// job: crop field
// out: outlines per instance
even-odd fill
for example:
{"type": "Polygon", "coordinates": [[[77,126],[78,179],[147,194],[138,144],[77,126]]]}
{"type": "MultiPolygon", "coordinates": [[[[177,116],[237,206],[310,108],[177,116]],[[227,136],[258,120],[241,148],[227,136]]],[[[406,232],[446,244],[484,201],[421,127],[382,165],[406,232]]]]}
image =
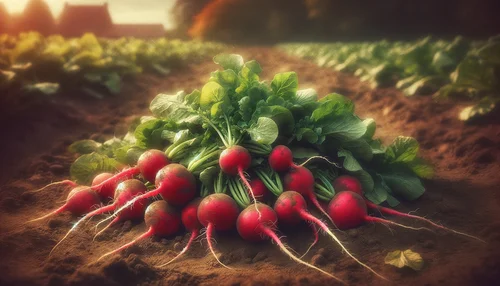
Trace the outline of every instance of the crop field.
{"type": "MultiPolygon", "coordinates": [[[[0,148],[0,285],[495,285],[500,277],[500,107],[500,37],[430,36],[407,39],[305,41],[292,38],[288,41],[243,43],[227,41],[228,29],[222,37],[199,37],[166,36],[149,38],[136,36],[110,37],[89,31],[77,36],[50,35],[37,31],[0,34],[0,120],[4,123],[0,148]]],[[[212,1],[196,18],[196,34],[217,26],[206,19],[225,1],[212,1]]]]}

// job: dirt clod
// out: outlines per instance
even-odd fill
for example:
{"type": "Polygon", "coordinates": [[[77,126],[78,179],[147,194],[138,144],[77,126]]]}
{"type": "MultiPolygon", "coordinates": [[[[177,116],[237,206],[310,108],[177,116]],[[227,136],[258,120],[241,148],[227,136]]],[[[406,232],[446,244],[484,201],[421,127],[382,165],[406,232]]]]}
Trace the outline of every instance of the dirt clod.
{"type": "Polygon", "coordinates": [[[311,262],[312,264],[317,266],[321,266],[325,265],[327,261],[325,257],[324,256],[320,254],[316,254],[311,258],[311,262]]]}

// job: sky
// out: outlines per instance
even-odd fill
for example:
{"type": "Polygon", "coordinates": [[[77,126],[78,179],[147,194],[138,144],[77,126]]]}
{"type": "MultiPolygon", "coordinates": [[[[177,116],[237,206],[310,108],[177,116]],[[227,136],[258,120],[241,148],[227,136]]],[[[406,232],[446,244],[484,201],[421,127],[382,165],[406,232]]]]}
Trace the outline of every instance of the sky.
{"type": "MultiPolygon", "coordinates": [[[[72,4],[86,4],[90,5],[101,4],[108,2],[109,9],[114,22],[117,23],[163,23],[167,29],[172,27],[169,14],[168,14],[175,0],[99,0],[45,0],[51,9],[54,16],[57,18],[60,13],[61,12],[65,2],[72,4]]],[[[4,3],[9,12],[14,13],[22,12],[26,3],[30,0],[0,0],[0,2],[4,3]]]]}

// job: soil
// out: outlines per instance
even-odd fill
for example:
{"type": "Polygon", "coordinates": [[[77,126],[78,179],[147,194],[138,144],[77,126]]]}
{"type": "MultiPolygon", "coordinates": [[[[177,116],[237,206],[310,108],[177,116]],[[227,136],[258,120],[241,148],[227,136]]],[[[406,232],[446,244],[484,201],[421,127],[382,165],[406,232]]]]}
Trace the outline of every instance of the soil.
{"type": "MultiPolygon", "coordinates": [[[[100,255],[130,240],[146,230],[144,224],[133,222],[120,223],[92,242],[94,231],[90,224],[81,228],[49,256],[49,252],[76,219],[66,213],[40,222],[25,224],[27,220],[40,216],[58,207],[64,200],[69,189],[54,187],[35,195],[22,193],[69,177],[69,167],[75,156],[66,149],[75,140],[90,138],[104,140],[120,134],[135,117],[147,114],[150,100],[160,92],[174,93],[182,89],[189,91],[202,86],[216,66],[209,61],[178,71],[164,78],[144,75],[126,85],[122,95],[99,101],[69,95],[47,104],[31,105],[23,112],[2,121],[7,123],[1,141],[0,208],[0,285],[335,285],[336,281],[295,263],[280,252],[276,245],[268,241],[256,244],[242,241],[235,231],[216,235],[216,248],[224,262],[235,270],[222,268],[207,251],[206,241],[195,243],[190,251],[179,261],[162,268],[154,267],[173,257],[187,242],[189,234],[182,233],[167,239],[148,239],[117,255],[95,262],[100,255]]],[[[435,179],[424,181],[428,191],[417,201],[404,203],[396,209],[406,212],[412,211],[458,230],[480,236],[487,244],[445,232],[417,232],[386,227],[382,225],[368,224],[357,229],[336,233],[351,251],[391,281],[383,281],[359,266],[325,236],[304,258],[354,285],[494,285],[500,277],[500,176],[500,121],[493,118],[478,125],[467,125],[456,119],[460,106],[447,102],[433,103],[430,97],[406,98],[396,89],[370,89],[354,77],[318,67],[312,63],[288,56],[273,48],[257,47],[234,50],[246,58],[259,60],[263,68],[263,79],[271,80],[274,73],[293,70],[298,73],[301,88],[313,87],[322,95],[335,92],[348,96],[356,103],[357,112],[362,118],[371,117],[377,121],[377,136],[388,144],[396,135],[415,136],[421,144],[421,154],[436,166],[435,179]],[[400,269],[384,264],[384,258],[387,252],[398,250],[411,249],[421,254],[426,264],[422,270],[400,269]]],[[[310,229],[305,224],[297,229],[281,229],[287,243],[301,255],[312,241],[310,229]]],[[[400,223],[420,225],[412,220],[393,218],[400,223]]]]}

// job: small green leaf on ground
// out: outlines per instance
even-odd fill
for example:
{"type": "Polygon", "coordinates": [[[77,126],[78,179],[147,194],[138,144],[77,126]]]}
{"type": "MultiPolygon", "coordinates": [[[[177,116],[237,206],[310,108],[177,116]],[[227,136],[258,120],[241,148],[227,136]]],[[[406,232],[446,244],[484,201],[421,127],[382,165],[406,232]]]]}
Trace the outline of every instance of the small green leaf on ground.
{"type": "Polygon", "coordinates": [[[421,270],[423,268],[424,262],[420,254],[413,251],[409,249],[403,251],[399,250],[393,251],[388,253],[384,260],[385,264],[389,264],[399,268],[402,268],[406,266],[411,268],[417,271],[421,270]]]}

